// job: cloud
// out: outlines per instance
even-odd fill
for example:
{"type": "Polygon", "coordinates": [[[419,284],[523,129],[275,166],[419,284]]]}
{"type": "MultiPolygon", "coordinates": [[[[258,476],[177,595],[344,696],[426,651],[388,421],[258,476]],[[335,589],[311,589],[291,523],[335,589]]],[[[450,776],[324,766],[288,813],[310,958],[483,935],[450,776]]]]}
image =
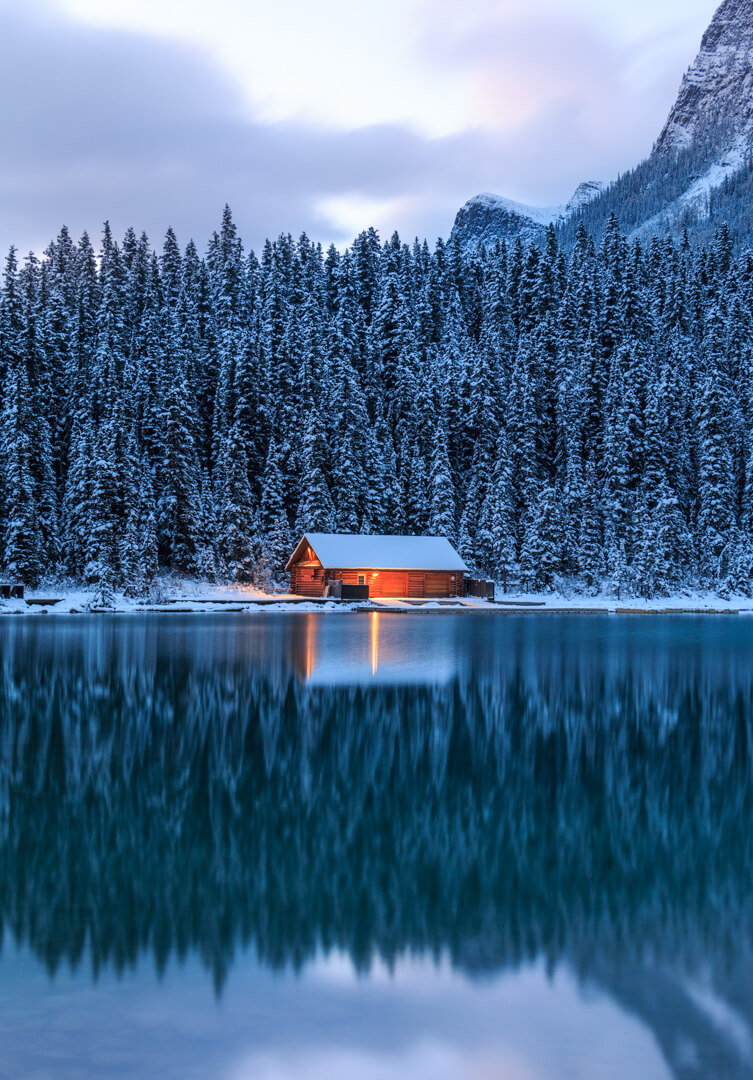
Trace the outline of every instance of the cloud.
{"type": "Polygon", "coordinates": [[[438,1043],[426,1043],[411,1047],[407,1052],[377,1053],[356,1049],[337,1048],[308,1050],[303,1054],[276,1054],[254,1053],[230,1070],[229,1080],[350,1080],[356,1076],[360,1080],[400,1080],[408,1075],[417,1080],[459,1080],[470,1075],[483,1076],[503,1075],[512,1080],[534,1080],[529,1070],[507,1069],[508,1063],[494,1062],[495,1068],[479,1054],[472,1063],[459,1055],[455,1049],[438,1043]]]}
{"type": "Polygon", "coordinates": [[[492,140],[474,133],[433,141],[399,126],[384,125],[343,132],[293,123],[259,123],[249,119],[243,95],[199,50],[164,39],[89,27],[63,18],[45,5],[33,4],[20,11],[0,7],[0,30],[5,85],[15,87],[14,103],[0,111],[0,243],[40,248],[66,223],[76,233],[86,228],[96,233],[106,218],[120,232],[130,223],[157,239],[171,223],[185,240],[191,234],[203,242],[217,222],[224,202],[230,202],[244,237],[257,247],[267,235],[304,229],[325,240],[350,239],[354,223],[339,205],[383,206],[386,214],[398,209],[398,220],[377,222],[380,226],[448,234],[455,208],[473,191],[476,163],[496,157],[492,140]]]}
{"type": "Polygon", "coordinates": [[[301,122],[262,122],[249,115],[245,94],[201,49],[169,39],[96,27],[68,19],[45,0],[27,0],[22,4],[0,0],[0,39],[4,84],[15,96],[0,112],[0,247],[42,248],[65,222],[76,235],[85,228],[96,235],[106,218],[118,234],[129,224],[145,229],[156,243],[170,224],[184,241],[193,235],[203,245],[228,201],[245,240],[257,249],[267,236],[304,230],[321,241],[348,241],[357,230],[374,223],[385,234],[397,227],[404,237],[448,235],[457,208],[478,190],[492,190],[526,201],[564,201],[581,179],[610,177],[645,154],[664,117],[647,114],[637,126],[626,113],[620,85],[631,62],[578,21],[529,19],[517,7],[491,0],[474,0],[462,8],[450,0],[432,0],[433,30],[424,29],[421,47],[430,51],[437,64],[466,68],[477,93],[479,128],[435,139],[395,123],[341,131],[301,122]]]}
{"type": "Polygon", "coordinates": [[[649,152],[675,96],[683,70],[693,57],[680,13],[668,10],[662,22],[635,38],[577,3],[564,5],[553,0],[532,0],[524,6],[515,0],[468,0],[461,6],[450,0],[424,0],[422,25],[417,35],[417,47],[447,72],[463,71],[474,89],[476,114],[485,130],[496,131],[507,152],[504,182],[511,186],[503,193],[530,200],[561,200],[564,186],[586,179],[612,179],[619,172],[636,165],[649,152]]]}

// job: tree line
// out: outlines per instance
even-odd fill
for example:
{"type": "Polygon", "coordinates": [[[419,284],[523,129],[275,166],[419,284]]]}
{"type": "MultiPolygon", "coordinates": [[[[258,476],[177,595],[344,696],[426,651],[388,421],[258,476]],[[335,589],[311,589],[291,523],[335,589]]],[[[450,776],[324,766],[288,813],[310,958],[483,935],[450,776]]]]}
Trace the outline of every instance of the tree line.
{"type": "Polygon", "coordinates": [[[265,244],[260,256],[245,251],[228,208],[204,255],[169,230],[159,251],[130,229],[119,243],[106,225],[98,253],[86,234],[76,243],[65,228],[40,258],[8,253],[0,298],[0,379],[3,420],[0,436],[0,556],[2,573],[33,584],[54,573],[136,595],[148,589],[159,570],[266,583],[280,576],[295,539],[305,530],[433,534],[450,537],[472,569],[539,590],[563,585],[657,595],[692,586],[747,593],[753,586],[753,253],[738,253],[726,226],[704,247],[657,237],[645,245],[627,240],[613,216],[596,246],[582,222],[567,248],[550,229],[542,246],[516,242],[465,254],[454,243],[384,242],[369,228],[344,252],[285,235],[265,244]]]}

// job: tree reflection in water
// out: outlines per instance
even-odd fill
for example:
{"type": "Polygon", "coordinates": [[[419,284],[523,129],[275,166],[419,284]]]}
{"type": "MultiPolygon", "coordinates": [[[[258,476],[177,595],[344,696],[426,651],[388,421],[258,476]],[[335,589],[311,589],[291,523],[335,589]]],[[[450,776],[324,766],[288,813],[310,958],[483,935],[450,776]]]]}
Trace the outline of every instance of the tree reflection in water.
{"type": "Polygon", "coordinates": [[[198,951],[220,989],[237,950],[252,947],[266,966],[299,969],[322,950],[344,949],[361,970],[378,954],[389,964],[406,951],[447,956],[471,975],[542,958],[552,967],[563,961],[629,997],[628,973],[648,958],[689,971],[732,963],[753,941],[753,667],[749,661],[753,624],[673,620],[400,618],[268,616],[262,617],[21,620],[0,625],[0,913],[4,930],[34,950],[52,974],[61,963],[122,970],[149,953],[162,971],[170,957],[198,951]]]}

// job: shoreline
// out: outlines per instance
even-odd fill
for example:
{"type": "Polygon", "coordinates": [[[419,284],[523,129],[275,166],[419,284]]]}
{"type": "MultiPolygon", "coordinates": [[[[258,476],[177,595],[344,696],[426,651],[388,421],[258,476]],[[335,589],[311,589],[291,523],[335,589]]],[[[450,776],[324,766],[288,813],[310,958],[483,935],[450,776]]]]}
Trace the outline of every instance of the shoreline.
{"type": "Polygon", "coordinates": [[[158,600],[138,601],[116,596],[112,607],[97,606],[92,597],[76,593],[54,597],[48,594],[40,598],[30,593],[28,600],[9,600],[0,602],[0,617],[58,615],[185,615],[189,614],[236,615],[312,614],[325,615],[365,614],[445,616],[449,615],[510,616],[615,615],[619,616],[724,615],[730,616],[753,615],[753,599],[738,597],[729,599],[696,596],[664,598],[654,601],[570,598],[555,595],[541,598],[522,597],[493,602],[468,598],[459,601],[439,600],[378,600],[367,602],[353,602],[333,600],[315,600],[282,596],[233,594],[228,588],[230,595],[176,596],[158,600]]]}
{"type": "Polygon", "coordinates": [[[285,592],[263,591],[252,586],[234,584],[213,584],[192,578],[167,577],[156,581],[152,593],[140,598],[132,598],[115,591],[108,606],[97,603],[96,588],[77,585],[69,580],[52,579],[33,589],[27,589],[24,599],[0,599],[0,617],[20,616],[102,614],[300,614],[499,615],[736,615],[753,614],[753,598],[737,595],[725,598],[699,589],[651,600],[628,597],[619,599],[610,595],[588,596],[571,592],[535,593],[515,592],[503,593],[499,587],[495,601],[472,597],[452,599],[382,598],[349,601],[330,598],[309,598],[285,592]]]}

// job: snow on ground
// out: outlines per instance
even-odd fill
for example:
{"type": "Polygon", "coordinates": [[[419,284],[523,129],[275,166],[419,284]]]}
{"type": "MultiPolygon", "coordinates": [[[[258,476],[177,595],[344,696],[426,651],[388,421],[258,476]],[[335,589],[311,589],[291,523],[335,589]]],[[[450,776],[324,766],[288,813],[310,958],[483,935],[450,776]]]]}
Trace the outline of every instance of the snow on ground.
{"type": "Polygon", "coordinates": [[[159,581],[147,597],[132,598],[116,592],[110,604],[105,606],[97,596],[95,588],[77,587],[67,583],[55,583],[44,585],[37,589],[27,589],[24,600],[0,600],[0,615],[79,614],[108,612],[119,613],[209,612],[228,613],[244,611],[347,611],[359,606],[334,602],[323,604],[310,603],[285,593],[265,592],[251,586],[235,584],[217,584],[186,579],[171,578],[159,581]],[[45,599],[56,603],[41,603],[45,599]]]}
{"type": "Polygon", "coordinates": [[[104,608],[98,602],[93,588],[74,587],[70,583],[52,584],[25,593],[29,601],[57,599],[55,604],[27,604],[25,600],[0,601],[0,615],[74,614],[107,611],[118,613],[290,613],[346,613],[365,609],[385,612],[394,611],[432,614],[465,611],[471,613],[539,612],[650,613],[753,613],[753,599],[733,596],[727,599],[708,593],[695,592],[650,600],[603,596],[591,597],[572,593],[505,593],[498,587],[496,604],[470,597],[458,600],[418,600],[378,599],[369,604],[333,601],[314,603],[283,592],[265,592],[251,586],[235,584],[215,584],[187,579],[171,578],[159,581],[149,597],[134,599],[116,593],[110,607],[104,608]]]}
{"type": "Polygon", "coordinates": [[[265,592],[251,585],[235,583],[219,584],[191,579],[179,579],[169,587],[168,594],[178,599],[195,599],[205,601],[215,600],[222,602],[228,601],[251,602],[255,600],[264,600],[275,599],[281,595],[291,595],[265,592]]]}

